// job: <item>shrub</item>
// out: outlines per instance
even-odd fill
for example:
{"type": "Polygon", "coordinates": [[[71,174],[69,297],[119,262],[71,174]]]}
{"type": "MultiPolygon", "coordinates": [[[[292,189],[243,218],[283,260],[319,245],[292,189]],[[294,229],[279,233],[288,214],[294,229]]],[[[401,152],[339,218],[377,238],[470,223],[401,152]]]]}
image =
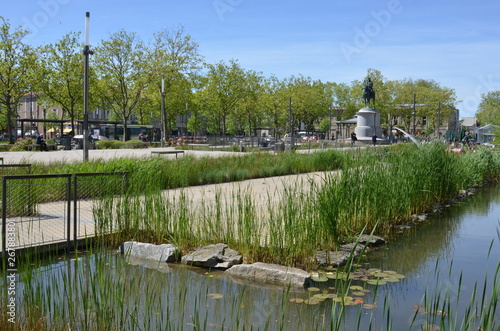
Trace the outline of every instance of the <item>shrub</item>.
{"type": "Polygon", "coordinates": [[[27,151],[28,149],[28,145],[35,144],[35,140],[31,138],[25,138],[23,139],[17,140],[14,145],[10,148],[10,151],[27,151]]]}

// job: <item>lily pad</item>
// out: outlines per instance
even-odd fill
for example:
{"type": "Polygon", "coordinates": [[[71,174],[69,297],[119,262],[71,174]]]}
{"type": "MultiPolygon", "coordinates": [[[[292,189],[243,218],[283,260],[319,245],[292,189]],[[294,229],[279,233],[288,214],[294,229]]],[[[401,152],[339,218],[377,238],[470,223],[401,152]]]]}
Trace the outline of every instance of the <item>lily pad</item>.
{"type": "Polygon", "coordinates": [[[354,295],[359,296],[365,296],[366,294],[365,292],[359,291],[355,291],[351,293],[354,295]]]}
{"type": "Polygon", "coordinates": [[[363,308],[368,309],[375,309],[378,307],[374,304],[363,304],[363,308]]]}
{"type": "Polygon", "coordinates": [[[304,301],[304,299],[300,298],[293,298],[289,299],[289,302],[296,303],[303,303],[304,301]]]}
{"type": "Polygon", "coordinates": [[[315,287],[310,287],[309,286],[308,291],[313,292],[319,292],[320,290],[319,288],[315,287]]]}
{"type": "Polygon", "coordinates": [[[334,280],[340,279],[344,279],[345,275],[345,273],[341,272],[330,272],[325,274],[327,278],[334,280]]]}
{"type": "Polygon", "coordinates": [[[315,274],[311,275],[311,280],[313,280],[315,282],[327,282],[328,280],[327,276],[325,274],[321,273],[313,273],[315,274]]]}
{"type": "Polygon", "coordinates": [[[355,285],[354,286],[350,286],[350,289],[354,291],[358,291],[363,289],[363,287],[355,285]]]}
{"type": "Polygon", "coordinates": [[[311,297],[320,301],[323,301],[329,298],[326,294],[316,294],[311,297]]]}
{"type": "Polygon", "coordinates": [[[374,279],[376,280],[371,280],[367,281],[367,284],[376,285],[383,285],[387,284],[387,282],[383,280],[379,279],[374,279]]]}
{"type": "Polygon", "coordinates": [[[383,278],[384,281],[389,282],[399,282],[400,280],[401,279],[390,277],[387,277],[383,278]]]}
{"type": "Polygon", "coordinates": [[[399,274],[392,274],[391,277],[400,279],[404,279],[405,277],[405,275],[399,274]]]}
{"type": "Polygon", "coordinates": [[[210,297],[212,299],[219,299],[223,298],[223,295],[221,294],[215,293],[211,293],[206,296],[210,297]]]}
{"type": "Polygon", "coordinates": [[[320,303],[320,301],[314,298],[308,298],[310,299],[304,300],[305,305],[306,304],[313,305],[315,305],[320,303]]]}

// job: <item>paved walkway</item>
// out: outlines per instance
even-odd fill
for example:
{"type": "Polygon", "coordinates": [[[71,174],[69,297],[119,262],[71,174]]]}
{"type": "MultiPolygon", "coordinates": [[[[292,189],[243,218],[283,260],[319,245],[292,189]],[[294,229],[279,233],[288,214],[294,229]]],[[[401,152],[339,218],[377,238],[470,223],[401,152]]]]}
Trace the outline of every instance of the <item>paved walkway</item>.
{"type": "MultiPolygon", "coordinates": [[[[54,151],[42,152],[38,151],[30,152],[0,152],[0,158],[3,158],[4,164],[14,164],[36,162],[50,163],[51,162],[79,162],[83,161],[83,150],[63,150],[59,151],[54,151]]],[[[142,159],[148,157],[159,157],[151,153],[154,151],[174,151],[175,147],[166,147],[164,148],[153,148],[131,149],[117,149],[89,150],[89,160],[109,160],[117,158],[135,158],[142,159]]],[[[243,155],[243,153],[216,151],[208,151],[186,150],[185,155],[208,156],[218,157],[224,155],[243,155]]],[[[174,158],[177,156],[173,155],[161,155],[160,157],[174,158]]]]}

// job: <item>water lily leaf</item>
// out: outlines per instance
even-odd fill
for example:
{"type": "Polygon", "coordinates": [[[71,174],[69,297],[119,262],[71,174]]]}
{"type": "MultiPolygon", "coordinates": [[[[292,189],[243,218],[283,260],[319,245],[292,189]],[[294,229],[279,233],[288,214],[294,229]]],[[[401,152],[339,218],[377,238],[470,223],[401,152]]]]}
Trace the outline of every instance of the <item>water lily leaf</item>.
{"type": "Polygon", "coordinates": [[[405,277],[405,275],[399,274],[395,274],[391,275],[391,277],[400,279],[404,279],[405,277]]]}
{"type": "Polygon", "coordinates": [[[289,299],[289,302],[296,303],[303,303],[304,301],[304,299],[300,298],[293,298],[289,299]]]}
{"type": "Polygon", "coordinates": [[[325,274],[327,278],[334,280],[341,279],[343,279],[345,276],[346,275],[342,272],[335,273],[331,272],[325,274]]]}
{"type": "Polygon", "coordinates": [[[355,291],[351,293],[354,295],[359,296],[365,296],[366,294],[365,292],[359,291],[355,291]]]}
{"type": "Polygon", "coordinates": [[[375,285],[385,285],[386,283],[386,281],[379,279],[374,279],[376,280],[371,280],[367,281],[368,284],[375,285]]]}
{"type": "Polygon", "coordinates": [[[350,286],[350,289],[356,291],[364,289],[362,288],[364,287],[353,285],[355,286],[350,286]]]}
{"type": "Polygon", "coordinates": [[[313,305],[315,305],[320,303],[320,301],[314,298],[308,298],[310,299],[304,300],[305,305],[306,304],[313,305]]]}
{"type": "Polygon", "coordinates": [[[359,304],[354,301],[345,301],[340,303],[345,306],[353,306],[359,304]]]}
{"type": "Polygon", "coordinates": [[[320,290],[319,288],[315,287],[310,287],[309,286],[308,291],[313,292],[319,292],[320,290]]]}
{"type": "Polygon", "coordinates": [[[315,282],[327,282],[328,280],[327,276],[325,274],[321,273],[317,273],[313,275],[311,275],[311,280],[313,280],[315,282]]]}
{"type": "Polygon", "coordinates": [[[395,271],[390,270],[386,270],[384,271],[383,272],[389,275],[396,274],[398,273],[395,271]]]}
{"type": "Polygon", "coordinates": [[[378,307],[374,304],[365,304],[364,303],[363,308],[368,309],[375,309],[378,307]]]}
{"type": "Polygon", "coordinates": [[[330,299],[336,298],[337,296],[337,294],[331,293],[328,293],[324,294],[324,296],[330,299]]]}
{"type": "Polygon", "coordinates": [[[400,280],[401,279],[390,277],[387,277],[383,278],[384,281],[389,282],[399,282],[400,280]]]}
{"type": "Polygon", "coordinates": [[[212,299],[219,299],[223,298],[223,295],[221,294],[215,293],[211,293],[206,296],[210,297],[212,299]]]}
{"type": "Polygon", "coordinates": [[[329,299],[327,298],[329,297],[324,294],[316,294],[311,298],[314,298],[320,301],[325,301],[323,300],[329,299]]]}

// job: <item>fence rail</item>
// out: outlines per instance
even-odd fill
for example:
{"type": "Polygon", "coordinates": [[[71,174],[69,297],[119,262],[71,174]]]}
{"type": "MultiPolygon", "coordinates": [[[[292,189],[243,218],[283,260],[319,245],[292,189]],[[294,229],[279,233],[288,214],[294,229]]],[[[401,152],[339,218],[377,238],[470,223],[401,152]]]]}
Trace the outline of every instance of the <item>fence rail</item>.
{"type": "Polygon", "coordinates": [[[93,207],[94,203],[103,197],[120,195],[126,193],[128,176],[127,172],[115,172],[111,173],[88,173],[66,174],[32,175],[7,175],[2,177],[2,251],[5,259],[7,250],[38,246],[59,243],[64,244],[69,250],[72,240],[76,243],[77,239],[96,235],[98,226],[94,223],[93,207]]]}

